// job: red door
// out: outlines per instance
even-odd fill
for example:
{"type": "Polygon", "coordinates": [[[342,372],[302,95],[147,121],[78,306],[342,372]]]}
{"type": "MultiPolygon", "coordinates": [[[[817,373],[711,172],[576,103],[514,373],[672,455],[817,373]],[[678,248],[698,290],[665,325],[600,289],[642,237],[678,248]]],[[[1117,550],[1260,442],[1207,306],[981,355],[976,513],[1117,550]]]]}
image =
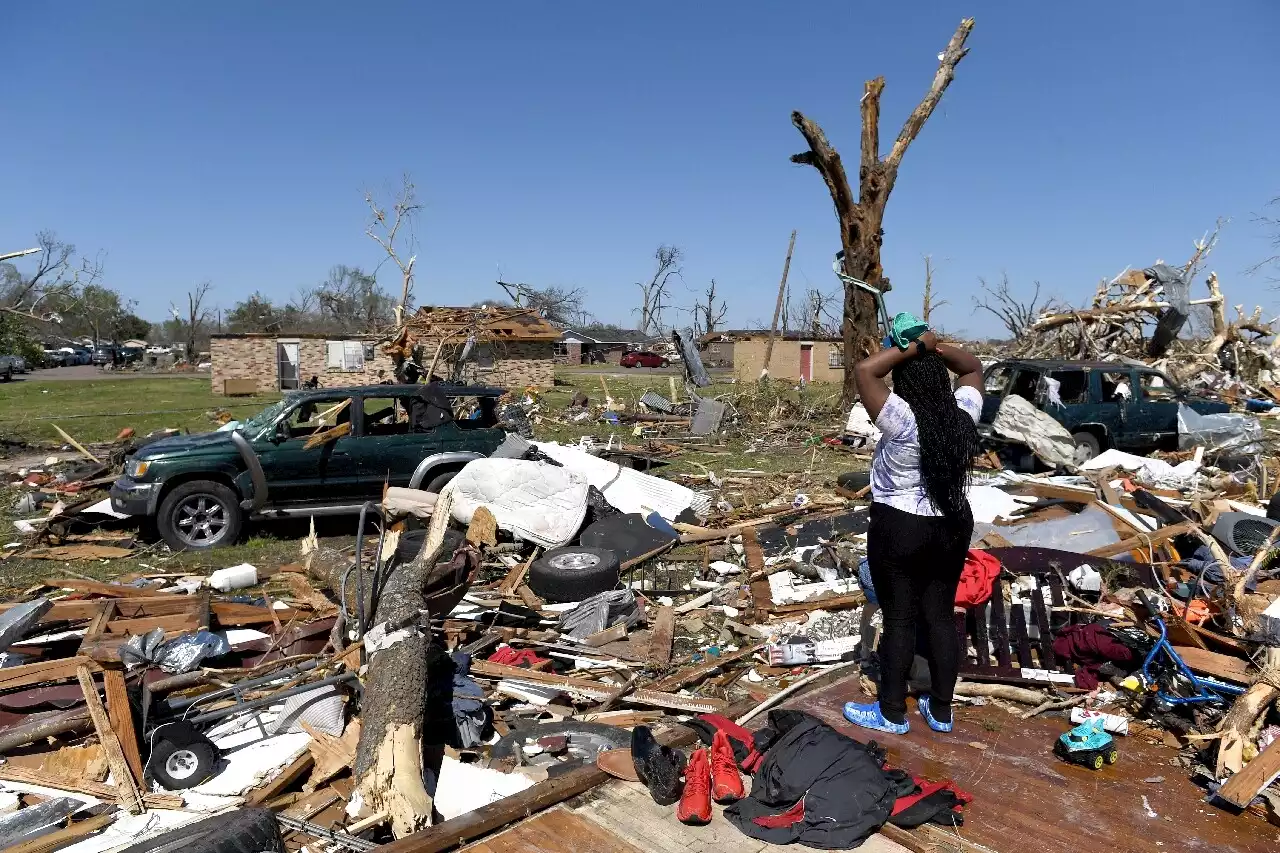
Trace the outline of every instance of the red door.
{"type": "Polygon", "coordinates": [[[812,382],[812,356],[813,346],[810,344],[801,344],[800,357],[800,379],[807,382],[812,382]]]}

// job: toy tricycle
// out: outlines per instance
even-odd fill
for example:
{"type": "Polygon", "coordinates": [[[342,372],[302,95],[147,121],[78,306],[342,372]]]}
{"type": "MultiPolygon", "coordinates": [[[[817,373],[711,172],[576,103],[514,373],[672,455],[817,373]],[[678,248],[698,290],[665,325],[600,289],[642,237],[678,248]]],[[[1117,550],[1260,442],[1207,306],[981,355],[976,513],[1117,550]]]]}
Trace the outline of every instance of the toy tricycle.
{"type": "Polygon", "coordinates": [[[1105,764],[1116,764],[1119,756],[1114,744],[1114,737],[1104,730],[1104,721],[1099,718],[1086,721],[1060,736],[1054,745],[1054,753],[1064,760],[1100,771],[1105,764]]]}

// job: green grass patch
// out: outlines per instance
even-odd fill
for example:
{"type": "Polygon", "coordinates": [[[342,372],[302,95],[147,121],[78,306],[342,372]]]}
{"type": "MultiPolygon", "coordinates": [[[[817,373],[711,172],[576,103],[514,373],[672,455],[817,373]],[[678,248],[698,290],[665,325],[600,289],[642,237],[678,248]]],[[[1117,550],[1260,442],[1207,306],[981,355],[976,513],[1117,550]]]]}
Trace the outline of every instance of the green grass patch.
{"type": "Polygon", "coordinates": [[[250,415],[264,407],[279,396],[231,397],[213,395],[208,378],[120,379],[105,378],[100,380],[25,381],[0,384],[0,438],[40,445],[63,444],[52,424],[56,424],[82,443],[110,441],[125,427],[133,427],[139,436],[160,428],[172,427],[197,432],[209,431],[217,426],[208,413],[224,408],[237,417],[250,415]]]}

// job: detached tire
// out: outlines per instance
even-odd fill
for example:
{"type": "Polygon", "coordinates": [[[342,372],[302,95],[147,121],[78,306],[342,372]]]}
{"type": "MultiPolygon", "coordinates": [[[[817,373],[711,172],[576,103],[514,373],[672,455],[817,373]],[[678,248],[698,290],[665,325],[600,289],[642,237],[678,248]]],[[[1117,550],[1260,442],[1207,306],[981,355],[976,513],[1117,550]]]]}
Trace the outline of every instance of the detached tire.
{"type": "Polygon", "coordinates": [[[197,480],[178,485],[161,500],[156,519],[157,529],[164,540],[174,551],[205,550],[231,544],[238,539],[243,521],[237,495],[228,486],[212,481],[197,480]]]}
{"type": "Polygon", "coordinates": [[[266,808],[239,808],[234,811],[207,818],[126,848],[119,853],[284,853],[285,847],[274,813],[266,808]]]}
{"type": "Polygon", "coordinates": [[[579,546],[570,546],[551,550],[531,565],[528,575],[528,585],[537,596],[553,602],[576,602],[616,588],[619,582],[620,568],[618,556],[612,550],[579,546]]]}
{"type": "Polygon", "coordinates": [[[148,762],[148,769],[152,777],[166,790],[183,790],[197,786],[212,776],[219,760],[219,750],[210,742],[202,738],[180,745],[162,739],[154,748],[148,762]]]}
{"type": "Polygon", "coordinates": [[[1082,431],[1071,434],[1076,444],[1074,459],[1075,463],[1079,465],[1089,461],[1102,453],[1101,443],[1097,436],[1090,432],[1082,431]]]}

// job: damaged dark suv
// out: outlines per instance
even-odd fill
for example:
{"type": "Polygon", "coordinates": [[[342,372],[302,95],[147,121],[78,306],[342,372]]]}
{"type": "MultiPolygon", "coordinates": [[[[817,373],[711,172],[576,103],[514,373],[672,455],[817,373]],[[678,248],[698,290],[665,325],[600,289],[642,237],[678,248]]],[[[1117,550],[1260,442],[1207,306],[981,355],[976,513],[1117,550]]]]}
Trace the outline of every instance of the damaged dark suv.
{"type": "Polygon", "coordinates": [[[428,385],[380,385],[294,392],[245,421],[232,423],[213,433],[170,437],[144,445],[126,460],[124,474],[111,487],[111,505],[115,511],[153,519],[161,536],[174,550],[205,549],[235,543],[246,519],[354,513],[367,501],[380,500],[384,484],[438,491],[469,461],[491,455],[506,437],[496,418],[501,388],[432,383],[428,385]]]}

